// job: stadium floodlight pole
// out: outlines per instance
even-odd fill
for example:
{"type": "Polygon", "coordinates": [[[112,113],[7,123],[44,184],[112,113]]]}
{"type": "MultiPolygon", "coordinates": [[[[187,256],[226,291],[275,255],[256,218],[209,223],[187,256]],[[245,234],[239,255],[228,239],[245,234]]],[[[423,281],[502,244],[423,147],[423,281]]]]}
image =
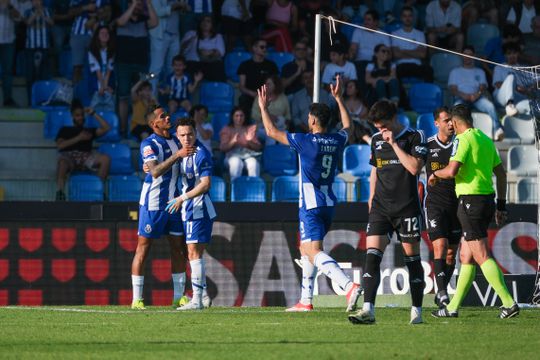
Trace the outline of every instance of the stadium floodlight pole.
{"type": "Polygon", "coordinates": [[[321,14],[316,14],[315,25],[315,33],[314,56],[314,79],[313,98],[313,102],[315,103],[319,102],[320,84],[320,54],[321,48],[320,50],[321,44],[321,14]]]}

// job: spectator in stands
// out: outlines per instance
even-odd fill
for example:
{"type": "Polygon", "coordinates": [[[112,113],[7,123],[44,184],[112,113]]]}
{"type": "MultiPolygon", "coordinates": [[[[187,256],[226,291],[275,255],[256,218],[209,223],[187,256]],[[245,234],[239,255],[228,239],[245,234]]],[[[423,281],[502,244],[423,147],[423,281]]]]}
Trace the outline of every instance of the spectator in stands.
{"type": "Polygon", "coordinates": [[[214,131],[212,124],[208,120],[208,110],[206,106],[199,104],[192,107],[188,115],[195,121],[196,128],[197,138],[212,154],[212,138],[214,131]]]}
{"type": "Polygon", "coordinates": [[[3,103],[4,106],[17,106],[12,97],[12,87],[15,53],[15,42],[16,38],[15,29],[15,23],[21,20],[21,15],[16,8],[12,5],[10,0],[0,0],[0,70],[2,74],[2,81],[3,103]]]}
{"type": "Polygon", "coordinates": [[[522,54],[522,60],[530,65],[536,65],[540,64],[540,15],[533,18],[532,23],[533,33],[524,35],[524,46],[522,54]]]}
{"type": "Polygon", "coordinates": [[[522,42],[522,36],[521,32],[517,26],[512,24],[505,24],[502,29],[502,33],[501,36],[495,37],[487,41],[484,48],[484,52],[486,59],[499,63],[503,63],[505,60],[503,49],[503,45],[510,43],[515,43],[521,46],[522,42]]]}
{"type": "Polygon", "coordinates": [[[362,98],[357,82],[358,81],[350,80],[345,84],[345,91],[343,96],[344,104],[352,121],[354,121],[354,127],[353,138],[349,139],[349,144],[370,144],[371,142],[372,131],[366,120],[368,112],[368,108],[362,98]]]}
{"type": "Polygon", "coordinates": [[[131,135],[135,136],[140,142],[152,134],[152,130],[147,121],[146,115],[150,107],[159,104],[153,96],[153,90],[151,83],[143,78],[138,81],[131,89],[131,98],[133,106],[130,129],[131,135]]]}
{"type": "MultiPolygon", "coordinates": [[[[530,79],[529,75],[504,66],[496,66],[493,75],[492,84],[495,89],[493,93],[493,97],[501,106],[505,107],[506,115],[513,116],[519,113],[528,113],[530,110],[528,95],[532,86],[536,86],[534,83],[534,79],[530,79]]],[[[515,67],[523,66],[518,61],[521,50],[518,44],[512,43],[504,44],[504,51],[506,59],[506,64],[515,67]]]]}
{"type": "Polygon", "coordinates": [[[24,19],[26,26],[26,36],[25,53],[26,67],[25,75],[28,99],[30,99],[33,82],[37,80],[44,80],[50,77],[49,49],[50,45],[49,39],[50,35],[50,29],[53,24],[53,20],[47,8],[44,7],[42,0],[32,0],[32,7],[24,13],[24,19]]]}
{"type": "Polygon", "coordinates": [[[257,137],[257,126],[250,124],[246,118],[245,113],[241,107],[235,107],[231,112],[230,120],[229,124],[222,129],[220,133],[220,151],[226,153],[225,158],[225,163],[228,167],[231,181],[242,175],[242,170],[246,167],[248,176],[259,176],[260,172],[260,158],[262,146],[257,137]]]}
{"type": "MultiPolygon", "coordinates": [[[[368,31],[361,29],[356,29],[353,33],[349,50],[349,59],[355,62],[356,66],[357,74],[364,74],[367,65],[372,59],[374,55],[374,49],[376,45],[383,44],[389,47],[391,46],[390,37],[368,31]]],[[[363,26],[375,30],[379,30],[379,14],[374,10],[370,10],[365,13],[363,26]]],[[[363,92],[366,84],[363,76],[360,75],[359,84],[363,92]]]]}
{"type": "Polygon", "coordinates": [[[147,73],[149,61],[150,49],[148,34],[148,30],[158,25],[158,19],[150,0],[129,0],[129,4],[127,9],[120,17],[116,19],[117,31],[117,45],[116,68],[118,103],[118,113],[120,120],[120,129],[122,134],[126,134],[129,105],[130,90],[132,86],[141,73],[147,73]]]}
{"type": "Polygon", "coordinates": [[[92,0],[72,0],[70,4],[70,9],[69,16],[74,18],[70,39],[70,45],[72,53],[73,78],[73,82],[77,83],[81,80],[83,75],[82,71],[93,31],[99,24],[106,24],[110,21],[111,9],[109,0],[96,1],[92,0]]]}
{"type": "Polygon", "coordinates": [[[69,43],[71,28],[72,18],[70,14],[70,4],[71,0],[54,0],[49,8],[52,14],[54,24],[51,30],[52,34],[52,44],[54,51],[55,65],[53,68],[55,75],[58,75],[58,71],[60,68],[60,55],[66,44],[69,43]]]}
{"type": "MultiPolygon", "coordinates": [[[[427,47],[408,42],[394,38],[392,38],[392,53],[396,62],[397,77],[401,80],[405,77],[414,77],[422,79],[426,82],[433,82],[433,69],[428,65],[423,64],[427,54],[427,47]]],[[[402,8],[401,13],[401,19],[402,27],[391,34],[426,44],[425,34],[413,27],[414,21],[414,13],[411,7],[407,6],[402,8]]]]}
{"type": "Polygon", "coordinates": [[[187,70],[189,74],[194,74],[201,71],[204,75],[205,80],[212,81],[220,81],[225,82],[226,78],[224,68],[223,58],[225,54],[225,44],[222,35],[216,31],[211,16],[204,16],[198,26],[197,30],[188,31],[181,40],[181,53],[187,61],[187,70]]]}
{"type": "MultiPolygon", "coordinates": [[[[494,141],[501,141],[504,137],[504,131],[499,120],[494,104],[485,95],[488,86],[485,74],[483,70],[475,66],[474,60],[468,57],[463,57],[463,66],[454,69],[449,73],[448,87],[455,99],[454,105],[464,103],[477,109],[478,111],[487,113],[493,121],[494,141]]],[[[464,55],[474,56],[474,48],[471,46],[466,46],[463,51],[464,55]]]]}
{"type": "MultiPolygon", "coordinates": [[[[313,101],[314,80],[313,77],[314,75],[313,70],[306,70],[302,75],[302,79],[303,87],[292,96],[291,103],[291,112],[294,129],[294,132],[302,132],[307,133],[309,130],[307,121],[308,121],[309,108],[313,101]]],[[[319,91],[319,103],[327,104],[332,108],[336,106],[335,101],[325,89],[321,88],[319,91]]]]}
{"type": "Polygon", "coordinates": [[[264,30],[261,37],[268,41],[267,42],[273,45],[276,51],[281,52],[291,52],[293,47],[291,37],[291,33],[297,32],[298,20],[298,11],[296,5],[290,0],[267,0],[268,6],[266,13],[266,16],[264,30]]]}
{"type": "Polygon", "coordinates": [[[149,30],[150,40],[150,63],[149,72],[156,75],[151,81],[155,95],[157,93],[159,80],[172,72],[171,66],[173,57],[180,53],[180,47],[179,43],[180,39],[179,31],[180,27],[179,20],[179,12],[188,8],[187,3],[182,1],[152,0],[152,4],[158,19],[157,25],[149,30]]]}
{"type": "Polygon", "coordinates": [[[265,40],[258,37],[253,43],[251,48],[252,54],[252,58],[241,63],[237,71],[239,78],[239,89],[241,94],[239,98],[239,106],[243,109],[245,114],[250,114],[254,99],[257,95],[256,90],[265,83],[268,76],[275,75],[279,73],[277,66],[274,62],[265,58],[267,51],[267,44],[265,40]]]}
{"type": "Polygon", "coordinates": [[[348,22],[358,23],[363,18],[365,14],[369,9],[366,5],[362,4],[362,2],[358,0],[353,0],[351,1],[344,1],[343,8],[342,6],[341,12],[343,19],[348,22]]]}
{"type": "Polygon", "coordinates": [[[393,102],[397,106],[400,98],[399,87],[399,83],[396,76],[396,65],[391,62],[391,55],[390,50],[385,44],[378,44],[375,48],[372,62],[367,65],[365,72],[365,81],[375,92],[376,100],[387,99],[393,102]]]}
{"type": "Polygon", "coordinates": [[[163,95],[168,95],[168,108],[170,113],[173,114],[177,112],[180,107],[189,112],[191,109],[190,95],[194,93],[203,77],[202,72],[195,73],[192,83],[185,73],[186,65],[186,61],[182,55],[176,55],[173,59],[172,68],[173,66],[173,73],[168,76],[166,86],[158,91],[163,95]]]}
{"type": "MultiPolygon", "coordinates": [[[[332,37],[326,36],[321,36],[320,41],[320,56],[321,70],[324,70],[324,68],[330,61],[330,51],[332,47],[337,46],[341,46],[348,50],[350,45],[347,37],[341,30],[341,24],[339,23],[330,24],[330,22],[325,20],[326,21],[322,21],[322,34],[328,34],[332,31],[332,37]],[[335,34],[333,31],[335,25],[335,34]]],[[[325,9],[323,14],[327,16],[331,16],[335,18],[339,18],[339,14],[335,11],[330,9],[325,9]]],[[[314,48],[314,42],[312,41],[310,50],[314,48]]],[[[310,53],[310,57],[313,57],[313,53],[310,53]]]]}
{"type": "Polygon", "coordinates": [[[433,0],[428,5],[426,9],[426,30],[429,44],[447,49],[451,49],[460,52],[462,51],[464,42],[464,36],[461,30],[461,8],[459,4],[452,0],[433,0]]]}
{"type": "Polygon", "coordinates": [[[470,0],[463,3],[462,12],[462,25],[463,33],[466,34],[469,26],[475,23],[479,22],[479,20],[484,19],[488,21],[492,25],[498,26],[499,13],[496,5],[494,0],[470,0]]]}
{"type": "MultiPolygon", "coordinates": [[[[264,84],[266,85],[267,91],[267,97],[270,102],[268,108],[269,114],[277,129],[284,131],[288,130],[291,124],[291,114],[288,100],[286,96],[283,92],[282,84],[280,78],[276,75],[272,75],[267,78],[264,84]]],[[[257,101],[254,101],[251,111],[251,117],[262,131],[258,134],[265,134],[262,125],[262,118],[259,105],[257,101]]],[[[268,138],[266,141],[266,145],[275,145],[275,140],[268,138]]]]}
{"type": "Polygon", "coordinates": [[[88,56],[89,69],[92,75],[92,87],[94,92],[92,96],[91,107],[98,111],[109,111],[113,112],[115,108],[114,95],[114,88],[115,82],[113,73],[114,71],[114,60],[116,53],[116,45],[107,26],[101,26],[96,29],[93,35],[90,45],[88,56]]]}
{"type": "Polygon", "coordinates": [[[96,171],[98,176],[104,181],[108,175],[110,163],[110,159],[108,155],[93,151],[93,139],[100,136],[104,135],[110,128],[109,124],[92,108],[84,108],[79,100],[73,100],[71,107],[71,112],[74,126],[65,126],[60,129],[56,137],[56,142],[59,153],[57,165],[57,185],[56,200],[61,201],[66,200],[64,190],[67,175],[73,170],[86,171],[96,171]],[[92,116],[99,122],[99,128],[89,128],[85,127],[85,114],[92,116]]]}
{"type": "Polygon", "coordinates": [[[196,29],[203,17],[208,16],[213,17],[214,14],[212,0],[187,0],[188,8],[180,13],[180,25],[181,37],[183,37],[188,31],[196,29]]]}
{"type": "Polygon", "coordinates": [[[506,22],[512,24],[517,25],[523,34],[529,34],[533,32],[532,25],[532,21],[535,16],[540,15],[540,2],[533,0],[522,0],[522,1],[512,5],[506,17],[506,22]]]}
{"type": "Polygon", "coordinates": [[[328,90],[330,84],[335,85],[338,75],[342,80],[343,82],[347,82],[349,80],[357,80],[357,74],[356,69],[353,63],[346,60],[347,49],[340,45],[335,45],[330,50],[330,57],[331,63],[327,64],[324,69],[321,81],[328,90]]]}
{"type": "Polygon", "coordinates": [[[281,76],[285,94],[289,96],[297,92],[303,88],[302,79],[303,73],[307,71],[313,71],[313,64],[311,60],[307,55],[308,48],[306,43],[302,41],[298,41],[294,47],[294,60],[284,65],[281,72],[281,76]]]}
{"type": "Polygon", "coordinates": [[[249,8],[250,0],[224,0],[221,9],[222,20],[221,25],[225,39],[227,52],[231,52],[235,48],[238,38],[242,39],[245,49],[249,48],[253,41],[253,35],[256,25],[253,21],[251,12],[249,8]]]}

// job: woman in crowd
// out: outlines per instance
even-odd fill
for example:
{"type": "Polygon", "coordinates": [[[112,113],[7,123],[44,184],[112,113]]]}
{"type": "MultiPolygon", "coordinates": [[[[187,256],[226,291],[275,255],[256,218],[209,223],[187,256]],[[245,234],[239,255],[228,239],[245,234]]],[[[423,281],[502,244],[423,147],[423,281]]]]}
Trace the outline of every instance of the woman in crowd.
{"type": "Polygon", "coordinates": [[[98,111],[115,111],[114,94],[114,76],[113,71],[114,69],[115,43],[108,27],[104,26],[100,26],[94,33],[92,37],[88,54],[89,65],[93,80],[91,83],[94,91],[91,102],[91,107],[98,111]]]}
{"type": "Polygon", "coordinates": [[[372,62],[367,65],[365,75],[366,84],[370,85],[375,90],[376,100],[387,99],[393,102],[397,105],[399,102],[399,84],[396,75],[396,66],[391,61],[391,53],[389,48],[383,44],[379,44],[375,46],[373,59],[372,62]]]}
{"type": "Polygon", "coordinates": [[[249,124],[245,114],[241,107],[235,107],[231,112],[230,120],[229,124],[222,129],[220,133],[220,151],[226,153],[225,158],[225,163],[228,167],[231,181],[242,175],[242,170],[246,167],[248,176],[259,176],[260,172],[260,157],[262,146],[257,137],[257,126],[249,124]]]}
{"type": "Polygon", "coordinates": [[[192,107],[189,112],[189,116],[195,121],[197,135],[197,139],[212,153],[212,137],[214,132],[213,127],[211,123],[207,121],[208,115],[208,110],[206,106],[198,104],[192,107]]]}
{"type": "Polygon", "coordinates": [[[357,81],[353,80],[349,80],[346,84],[344,96],[344,103],[349,113],[351,120],[354,121],[354,133],[351,139],[349,139],[349,143],[354,144],[370,144],[371,140],[372,132],[370,127],[366,120],[365,121],[368,112],[368,108],[363,101],[361,96],[357,81]]]}
{"type": "Polygon", "coordinates": [[[296,32],[298,24],[298,10],[291,0],[268,0],[268,8],[266,12],[266,18],[265,29],[261,37],[274,45],[276,51],[283,52],[292,52],[293,47],[291,37],[291,32],[296,32]]]}

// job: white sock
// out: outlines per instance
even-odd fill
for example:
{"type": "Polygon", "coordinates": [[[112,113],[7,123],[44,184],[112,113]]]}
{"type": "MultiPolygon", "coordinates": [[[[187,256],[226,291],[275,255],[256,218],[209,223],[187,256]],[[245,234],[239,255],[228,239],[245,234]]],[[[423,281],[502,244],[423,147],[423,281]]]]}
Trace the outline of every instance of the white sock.
{"type": "Polygon", "coordinates": [[[133,301],[138,300],[142,300],[144,281],[144,276],[132,275],[132,289],[133,295],[132,299],[133,301]]]}
{"type": "Polygon", "coordinates": [[[342,289],[346,289],[351,282],[347,276],[338,265],[337,262],[328,255],[321,251],[314,258],[314,264],[317,268],[321,269],[323,273],[333,281],[339,285],[342,289]]]}
{"type": "Polygon", "coordinates": [[[180,299],[183,296],[185,288],[185,282],[186,276],[185,272],[181,273],[172,273],[173,290],[174,292],[173,298],[175,301],[180,299]]]}
{"type": "Polygon", "coordinates": [[[309,305],[312,304],[315,277],[317,272],[317,268],[311,263],[308,256],[301,256],[302,270],[302,279],[301,298],[300,302],[305,305],[309,305]]]}
{"type": "Polygon", "coordinates": [[[203,258],[191,261],[190,260],[191,274],[191,280],[192,284],[193,296],[192,301],[196,304],[200,304],[202,301],[202,297],[203,291],[206,286],[205,268],[204,263],[204,259],[203,258]]]}
{"type": "Polygon", "coordinates": [[[373,303],[365,302],[364,302],[363,306],[363,310],[368,311],[372,313],[374,313],[374,305],[373,303]]]}
{"type": "Polygon", "coordinates": [[[422,307],[418,307],[412,306],[411,309],[412,310],[414,309],[415,310],[420,314],[422,314],[422,307]]]}

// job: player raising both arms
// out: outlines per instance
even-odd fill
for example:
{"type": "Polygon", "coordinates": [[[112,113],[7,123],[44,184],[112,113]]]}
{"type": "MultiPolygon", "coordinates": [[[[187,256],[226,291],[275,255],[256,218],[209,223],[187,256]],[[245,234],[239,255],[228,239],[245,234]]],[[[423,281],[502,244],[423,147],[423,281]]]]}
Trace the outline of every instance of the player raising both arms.
{"type": "Polygon", "coordinates": [[[289,146],[299,153],[300,169],[299,229],[301,236],[302,272],[302,298],[300,302],[288,311],[311,311],[313,308],[311,303],[316,267],[337,284],[346,292],[347,302],[347,311],[355,310],[357,301],[362,291],[360,285],[352,282],[339,266],[336,261],[323,251],[323,246],[322,242],[331,225],[337,200],[332,188],[336,173],[337,162],[352,130],[352,125],[341,96],[341,81],[338,75],[335,86],[330,85],[331,91],[339,107],[343,128],[338,133],[330,134],[326,133],[331,116],[330,108],[325,104],[315,103],[311,104],[308,119],[309,133],[290,133],[278,130],[273,123],[267,109],[269,104],[266,86],[262,86],[258,91],[258,101],[265,130],[268,136],[285,145],[289,146]]]}
{"type": "Polygon", "coordinates": [[[170,215],[165,211],[168,201],[179,195],[176,184],[178,179],[179,171],[178,160],[193,152],[195,148],[186,146],[179,150],[179,140],[168,133],[171,126],[169,114],[165,112],[163,108],[158,105],[150,107],[146,116],[149,125],[154,133],[142,141],[140,148],[145,170],[147,173],[141,193],[140,200],[138,235],[138,244],[132,264],[132,280],[133,292],[132,309],[145,310],[143,299],[144,267],[153,239],[158,239],[163,235],[167,233],[171,251],[171,266],[174,294],[172,303],[175,307],[179,306],[184,292],[186,260],[182,224],[180,216],[170,215]]]}
{"type": "MultiPolygon", "coordinates": [[[[428,188],[425,204],[426,221],[429,238],[433,245],[435,279],[438,291],[435,297],[435,303],[441,308],[449,303],[449,298],[447,292],[447,286],[455,268],[455,260],[461,234],[461,227],[457,215],[457,206],[458,202],[455,191],[455,183],[454,179],[448,179],[428,188]]],[[[435,171],[448,165],[455,133],[448,107],[439,107],[434,112],[435,124],[438,129],[438,133],[429,138],[427,144],[428,150],[426,164],[427,179],[435,171]]]]}
{"type": "Polygon", "coordinates": [[[367,230],[367,251],[363,277],[363,285],[365,289],[363,309],[357,313],[349,315],[349,320],[354,324],[370,324],[375,322],[374,304],[380,280],[380,264],[391,233],[395,231],[402,246],[409,275],[409,281],[412,303],[410,324],[422,323],[422,306],[424,283],[424,273],[420,258],[421,222],[421,210],[418,193],[418,175],[422,169],[427,151],[423,133],[401,125],[397,119],[397,109],[390,101],[382,100],[375,103],[369,111],[368,120],[380,131],[372,137],[370,163],[372,167],[370,178],[369,219],[367,230]]]}
{"type": "Polygon", "coordinates": [[[196,138],[196,125],[193,119],[183,118],[178,122],[177,135],[182,147],[196,147],[196,153],[185,158],[181,161],[182,187],[182,195],[171,200],[167,206],[167,210],[173,215],[181,208],[182,218],[184,225],[188,255],[191,271],[191,279],[193,294],[192,300],[187,304],[176,309],[179,310],[199,310],[208,306],[209,298],[206,294],[206,284],[205,265],[203,256],[206,245],[210,243],[213,223],[216,213],[208,193],[211,186],[211,177],[213,169],[212,156],[205,146],[196,138]]]}

